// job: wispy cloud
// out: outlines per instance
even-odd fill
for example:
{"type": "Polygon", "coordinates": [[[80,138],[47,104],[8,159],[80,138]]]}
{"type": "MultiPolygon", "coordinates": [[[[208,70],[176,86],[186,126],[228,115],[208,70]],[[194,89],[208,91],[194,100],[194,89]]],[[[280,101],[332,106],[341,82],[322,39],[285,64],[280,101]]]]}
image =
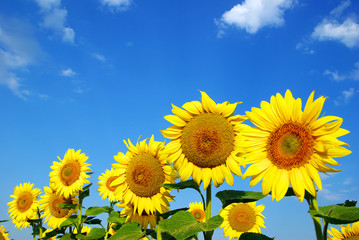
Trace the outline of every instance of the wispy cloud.
{"type": "Polygon", "coordinates": [[[320,41],[338,41],[350,48],[359,46],[359,25],[353,17],[346,17],[344,21],[339,21],[339,18],[343,13],[352,3],[348,0],[342,2],[339,6],[332,10],[329,16],[324,18],[315,28],[311,36],[314,39],[320,41]]]}
{"type": "Polygon", "coordinates": [[[344,194],[342,193],[336,192],[338,191],[334,192],[328,189],[324,189],[318,192],[318,197],[323,197],[327,200],[332,201],[342,201],[344,198],[344,194]]]}
{"type": "Polygon", "coordinates": [[[226,27],[232,25],[240,29],[243,29],[249,33],[252,34],[256,33],[258,30],[264,27],[277,27],[281,26],[285,23],[283,16],[285,11],[290,8],[294,5],[294,0],[245,0],[242,4],[238,4],[228,11],[223,14],[220,20],[215,19],[215,22],[219,28],[218,33],[218,38],[224,35],[226,27]]]}
{"type": "Polygon", "coordinates": [[[328,76],[333,80],[336,81],[343,81],[345,78],[346,80],[346,76],[338,74],[338,72],[337,71],[325,70],[325,73],[324,71],[323,75],[328,76]]]}
{"type": "Polygon", "coordinates": [[[36,63],[43,54],[40,46],[33,35],[33,27],[25,22],[14,18],[4,17],[0,15],[0,84],[4,85],[8,88],[17,96],[25,100],[32,93],[22,83],[23,79],[19,78],[17,73],[28,71],[28,67],[36,63]]]}
{"type": "Polygon", "coordinates": [[[75,31],[70,27],[66,25],[67,14],[67,10],[61,6],[61,0],[35,0],[39,6],[41,13],[43,16],[43,20],[40,25],[44,27],[53,31],[57,35],[61,36],[63,42],[74,43],[75,35],[75,31]]]}
{"type": "Polygon", "coordinates": [[[323,75],[328,76],[332,80],[340,82],[340,81],[347,80],[352,80],[359,81],[359,62],[356,62],[353,69],[346,73],[338,73],[338,71],[336,70],[332,70],[326,69],[323,74],[323,75]]]}
{"type": "Polygon", "coordinates": [[[61,70],[61,75],[67,77],[73,77],[77,75],[78,74],[71,69],[72,68],[69,68],[61,70]]]}
{"type": "Polygon", "coordinates": [[[130,5],[131,5],[132,0],[100,0],[101,4],[108,7],[112,10],[120,11],[124,11],[128,10],[130,5]]]}
{"type": "Polygon", "coordinates": [[[99,53],[94,53],[93,52],[92,57],[102,62],[105,62],[106,60],[105,56],[99,53]]]}
{"type": "Polygon", "coordinates": [[[354,88],[349,88],[348,90],[344,90],[340,92],[340,96],[335,100],[334,101],[335,105],[338,106],[342,105],[343,104],[348,104],[354,97],[356,95],[359,93],[359,90],[358,90],[354,88]]]}

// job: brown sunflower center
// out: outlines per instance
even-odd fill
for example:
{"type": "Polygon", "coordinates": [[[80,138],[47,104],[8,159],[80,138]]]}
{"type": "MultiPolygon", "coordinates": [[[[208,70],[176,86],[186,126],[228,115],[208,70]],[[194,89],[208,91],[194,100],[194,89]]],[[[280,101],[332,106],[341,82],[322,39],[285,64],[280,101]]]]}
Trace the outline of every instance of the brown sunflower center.
{"type": "Polygon", "coordinates": [[[61,170],[61,180],[64,185],[69,186],[71,185],[79,179],[81,171],[81,167],[79,163],[74,161],[75,162],[71,162],[64,165],[61,170]]]}
{"type": "Polygon", "coordinates": [[[107,181],[106,184],[107,189],[108,189],[113,192],[117,189],[115,188],[119,185],[111,186],[111,184],[114,180],[118,178],[118,176],[114,176],[110,177],[107,181]]]}
{"type": "Polygon", "coordinates": [[[253,228],[255,226],[256,220],[256,214],[254,210],[249,206],[244,204],[238,204],[232,208],[229,212],[228,216],[228,220],[230,225],[235,231],[242,232],[246,232],[253,228]]]}
{"type": "Polygon", "coordinates": [[[5,237],[4,237],[2,232],[0,232],[0,240],[5,240],[5,237]]]}
{"type": "Polygon", "coordinates": [[[273,164],[279,168],[289,170],[295,167],[299,167],[305,165],[310,159],[313,154],[314,148],[314,140],[309,130],[304,126],[300,124],[296,123],[285,123],[274,131],[271,134],[268,140],[267,147],[267,155],[273,164]]]}
{"type": "Polygon", "coordinates": [[[202,168],[213,168],[221,165],[225,163],[228,157],[234,149],[234,142],[235,134],[232,126],[227,119],[222,116],[211,113],[206,113],[197,116],[190,120],[184,128],[181,136],[182,150],[189,162],[191,162],[195,165],[202,168]]]}
{"type": "Polygon", "coordinates": [[[29,208],[30,210],[32,203],[33,205],[33,197],[31,193],[29,192],[24,192],[18,197],[17,202],[17,209],[21,212],[26,212],[29,208]]]}
{"type": "Polygon", "coordinates": [[[55,195],[54,195],[52,199],[50,199],[49,204],[49,209],[51,213],[51,215],[55,217],[56,218],[62,218],[66,216],[69,213],[70,209],[64,209],[59,206],[59,204],[72,204],[72,201],[69,199],[65,199],[59,196],[55,195]]]}
{"type": "Polygon", "coordinates": [[[195,210],[191,210],[193,211],[191,212],[197,221],[201,222],[202,221],[205,219],[205,214],[203,210],[199,209],[193,209],[195,210]]]}
{"type": "Polygon", "coordinates": [[[351,236],[347,238],[344,239],[346,240],[359,240],[359,235],[353,235],[355,236],[351,236]]]}
{"type": "Polygon", "coordinates": [[[138,196],[143,197],[150,197],[155,195],[160,192],[160,186],[165,182],[165,176],[159,160],[155,158],[155,157],[148,153],[141,153],[141,154],[134,156],[129,164],[126,174],[126,180],[131,191],[138,196]]]}

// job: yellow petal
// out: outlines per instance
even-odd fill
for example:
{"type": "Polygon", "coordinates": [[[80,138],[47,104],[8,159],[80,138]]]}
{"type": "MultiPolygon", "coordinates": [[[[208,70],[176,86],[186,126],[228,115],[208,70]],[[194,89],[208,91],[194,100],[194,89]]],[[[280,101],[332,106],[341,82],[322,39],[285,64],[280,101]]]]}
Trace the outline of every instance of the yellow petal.
{"type": "Polygon", "coordinates": [[[303,201],[305,193],[305,190],[303,182],[304,182],[301,171],[297,168],[294,168],[290,170],[289,175],[290,183],[292,187],[294,192],[301,202],[303,201]]]}
{"type": "Polygon", "coordinates": [[[173,108],[172,110],[173,114],[174,114],[184,120],[187,121],[191,120],[193,117],[193,115],[189,113],[189,112],[178,107],[172,104],[172,108],[173,108]]]}
{"type": "MultiPolygon", "coordinates": [[[[267,195],[272,189],[272,186],[275,179],[277,175],[278,168],[276,166],[272,166],[266,173],[262,181],[262,191],[263,195],[267,195]]],[[[272,196],[272,200],[274,197],[275,196],[272,196]]]]}
{"type": "Polygon", "coordinates": [[[273,191],[277,201],[281,200],[283,198],[287,191],[289,186],[289,179],[288,172],[287,170],[279,169],[278,170],[276,178],[275,183],[273,186],[273,191]]]}
{"type": "Polygon", "coordinates": [[[210,112],[214,113],[216,109],[216,103],[204,92],[200,91],[202,96],[202,103],[203,107],[206,112],[210,112]]]}
{"type": "Polygon", "coordinates": [[[212,172],[210,168],[203,168],[202,171],[203,175],[202,176],[204,189],[207,189],[208,185],[209,185],[212,178],[212,172]]]}
{"type": "Polygon", "coordinates": [[[177,116],[173,115],[166,115],[164,118],[168,121],[176,126],[181,127],[183,127],[187,124],[186,121],[183,120],[177,116]]]}
{"type": "Polygon", "coordinates": [[[309,175],[314,181],[318,187],[319,190],[322,190],[322,184],[321,179],[317,170],[310,164],[306,164],[305,167],[307,171],[309,174],[309,175]]]}

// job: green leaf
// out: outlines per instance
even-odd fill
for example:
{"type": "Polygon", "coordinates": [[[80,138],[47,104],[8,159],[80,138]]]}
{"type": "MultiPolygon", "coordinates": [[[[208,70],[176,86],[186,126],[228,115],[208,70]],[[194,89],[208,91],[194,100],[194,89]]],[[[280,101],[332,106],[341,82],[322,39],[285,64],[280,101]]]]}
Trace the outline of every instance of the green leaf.
{"type": "Polygon", "coordinates": [[[159,216],[164,218],[165,219],[166,219],[171,216],[178,212],[179,211],[185,211],[189,209],[187,208],[179,208],[181,209],[176,209],[162,214],[158,214],[159,216]]]}
{"type": "Polygon", "coordinates": [[[183,240],[198,233],[202,231],[211,231],[216,229],[220,226],[224,219],[220,216],[216,216],[211,218],[203,223],[197,222],[193,215],[187,211],[180,211],[175,214],[169,219],[165,219],[160,221],[159,226],[174,237],[179,240],[183,240]]]}
{"type": "Polygon", "coordinates": [[[355,207],[357,203],[357,201],[353,201],[347,200],[345,202],[341,204],[337,204],[337,205],[351,207],[355,207]]]}
{"type": "Polygon", "coordinates": [[[83,200],[83,199],[89,196],[90,194],[90,193],[89,189],[87,189],[85,190],[80,192],[79,196],[79,200],[81,204],[83,200]]]}
{"type": "Polygon", "coordinates": [[[76,239],[78,239],[82,240],[86,239],[86,236],[84,234],[78,233],[80,234],[76,234],[76,239]]]}
{"type": "MultiPolygon", "coordinates": [[[[288,189],[285,195],[286,197],[295,196],[296,196],[292,187],[288,187],[288,189]]],[[[312,196],[309,192],[305,191],[305,196],[303,197],[307,200],[311,199],[312,197],[312,196]]],[[[268,193],[271,194],[272,194],[272,192],[268,193]]]]}
{"type": "Polygon", "coordinates": [[[75,208],[79,205],[75,204],[57,204],[60,208],[65,209],[77,209],[75,208]]]}
{"type": "Polygon", "coordinates": [[[69,233],[64,234],[60,239],[63,240],[71,240],[76,239],[73,234],[69,233]]]}
{"type": "Polygon", "coordinates": [[[223,205],[223,208],[227,206],[232,203],[237,203],[241,202],[243,203],[257,201],[265,197],[261,192],[244,191],[228,190],[223,190],[225,191],[221,191],[216,194],[216,197],[220,199],[223,205]]]}
{"type": "Polygon", "coordinates": [[[197,190],[199,193],[200,191],[200,189],[197,183],[193,180],[188,180],[186,181],[173,184],[163,184],[162,186],[168,189],[184,189],[191,188],[197,190]]]}
{"type": "Polygon", "coordinates": [[[94,206],[96,207],[89,207],[86,211],[86,215],[89,216],[95,216],[105,212],[110,212],[112,208],[110,207],[105,206],[103,207],[98,207],[94,206]]]}
{"type": "Polygon", "coordinates": [[[87,185],[83,188],[82,192],[83,190],[83,192],[89,190],[90,186],[91,188],[92,183],[91,183],[87,185]]]}
{"type": "Polygon", "coordinates": [[[141,227],[138,223],[133,222],[131,223],[127,223],[122,226],[114,235],[109,238],[109,240],[137,240],[141,238],[145,235],[145,232],[142,232],[141,227]]]}
{"type": "Polygon", "coordinates": [[[64,227],[73,226],[71,225],[75,226],[75,225],[78,221],[78,219],[76,215],[75,215],[73,216],[72,216],[62,222],[59,227],[60,229],[64,227]]]}
{"type": "Polygon", "coordinates": [[[253,233],[247,232],[246,233],[242,233],[239,239],[237,240],[272,240],[275,238],[270,238],[262,234],[257,233],[253,233]]]}
{"type": "Polygon", "coordinates": [[[61,230],[57,228],[49,232],[47,232],[44,239],[47,239],[55,236],[59,234],[63,234],[64,232],[64,230],[61,230]]]}
{"type": "Polygon", "coordinates": [[[102,228],[92,228],[91,230],[84,239],[89,240],[94,240],[102,238],[106,234],[106,230],[102,228]]]}
{"type": "Polygon", "coordinates": [[[0,220],[0,223],[4,222],[8,222],[10,220],[0,220]]]}
{"type": "Polygon", "coordinates": [[[111,213],[108,219],[106,220],[110,223],[114,223],[119,224],[121,225],[125,223],[126,218],[124,217],[120,217],[120,216],[119,212],[114,211],[112,212],[111,213]]]}
{"type": "MultiPolygon", "coordinates": [[[[351,206],[339,205],[331,205],[327,206],[319,207],[318,211],[314,210],[309,211],[312,216],[323,218],[327,223],[334,224],[347,224],[359,221],[359,208],[351,206]]],[[[351,205],[354,203],[349,203],[347,204],[351,205]]]]}
{"type": "Polygon", "coordinates": [[[101,221],[102,222],[100,219],[86,219],[86,221],[84,223],[92,225],[99,224],[97,225],[101,225],[101,221]]]}

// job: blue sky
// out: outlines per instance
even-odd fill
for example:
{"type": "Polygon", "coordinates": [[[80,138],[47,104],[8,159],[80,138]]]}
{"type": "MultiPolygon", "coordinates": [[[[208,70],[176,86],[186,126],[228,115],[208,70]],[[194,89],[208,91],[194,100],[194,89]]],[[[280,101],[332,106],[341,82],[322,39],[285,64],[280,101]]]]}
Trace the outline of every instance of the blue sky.
{"type": "MultiPolygon", "coordinates": [[[[359,61],[359,3],[355,1],[266,0],[224,1],[207,0],[157,1],[127,0],[2,0],[0,10],[0,156],[2,167],[0,186],[0,219],[7,219],[7,204],[15,186],[24,182],[30,182],[40,189],[48,185],[50,166],[70,148],[79,149],[88,155],[94,173],[90,180],[95,184],[99,175],[111,166],[117,153],[128,151],[122,141],[128,138],[135,142],[139,137],[148,138],[153,134],[158,141],[165,140],[159,131],[171,125],[162,117],[171,113],[171,103],[181,107],[187,101],[200,100],[200,90],[205,92],[217,102],[244,102],[237,107],[236,114],[243,114],[278,92],[284,94],[287,88],[291,90],[295,98],[300,97],[305,102],[311,92],[316,90],[316,97],[328,96],[322,114],[341,116],[344,120],[342,127],[352,132],[340,139],[350,144],[351,155],[337,159],[343,172],[322,176],[323,188],[318,197],[319,205],[340,203],[347,199],[359,200],[358,187],[358,145],[359,61]]],[[[258,203],[266,206],[263,213],[266,217],[264,233],[279,240],[294,239],[315,239],[315,234],[306,203],[301,203],[295,198],[288,198],[275,203],[268,197],[258,203]]],[[[229,189],[261,191],[261,184],[250,189],[249,181],[236,177],[234,187],[225,184],[215,191],[229,189]]],[[[178,193],[173,208],[188,206],[189,201],[200,201],[199,197],[194,199],[191,189],[178,193]]],[[[30,231],[14,229],[11,223],[4,224],[13,239],[30,239],[30,231]]],[[[90,199],[85,204],[89,206],[109,204],[98,196],[93,185],[90,199]]],[[[214,200],[214,214],[220,209],[220,202],[214,200]]],[[[221,229],[215,232],[216,239],[224,239],[221,229]]]]}

